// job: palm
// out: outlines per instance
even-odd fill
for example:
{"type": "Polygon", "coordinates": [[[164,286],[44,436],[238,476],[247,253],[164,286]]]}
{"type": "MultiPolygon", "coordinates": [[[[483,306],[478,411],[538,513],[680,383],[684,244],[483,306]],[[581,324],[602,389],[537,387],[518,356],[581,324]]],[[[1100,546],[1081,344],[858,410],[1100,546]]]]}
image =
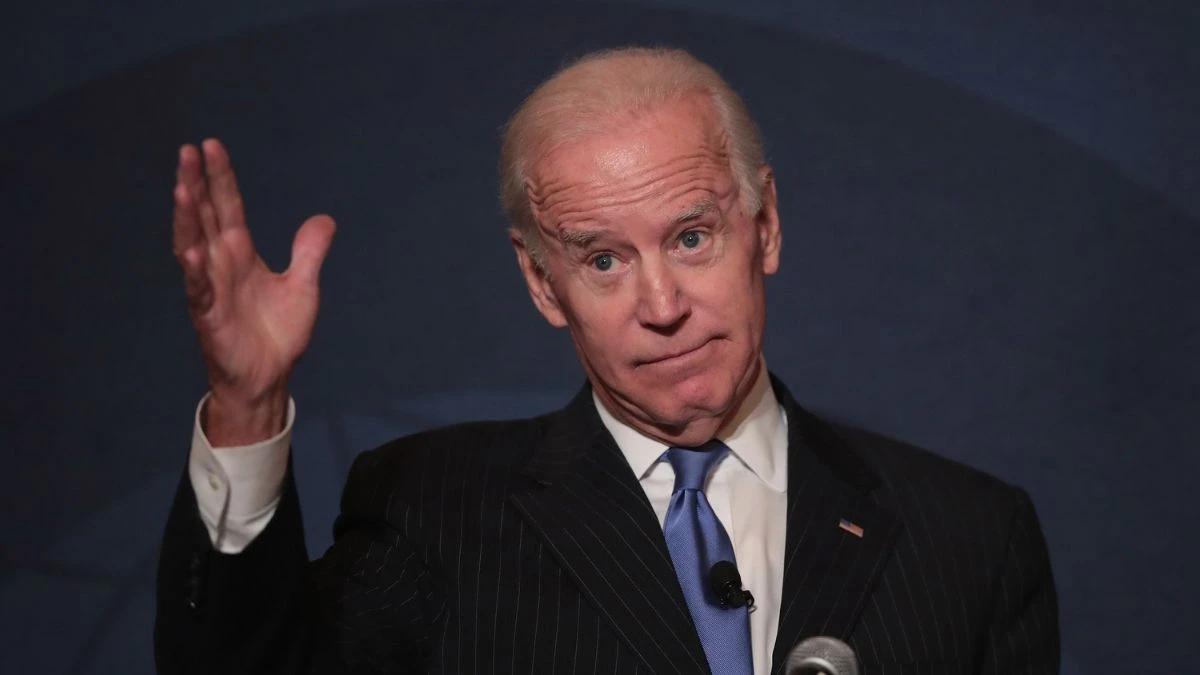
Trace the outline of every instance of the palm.
{"type": "Polygon", "coordinates": [[[218,142],[205,143],[205,172],[201,174],[198,153],[188,145],[181,152],[175,211],[175,250],[184,272],[192,321],[198,334],[214,392],[220,391],[236,399],[251,400],[284,380],[308,344],[315,321],[319,295],[316,275],[328,250],[334,227],[328,216],[314,216],[305,223],[296,236],[291,267],[283,273],[273,273],[258,256],[245,223],[241,200],[227,155],[218,142]]]}
{"type": "Polygon", "coordinates": [[[243,381],[252,388],[254,383],[267,384],[275,376],[287,371],[305,349],[314,324],[318,301],[317,289],[284,274],[272,273],[256,254],[248,236],[223,235],[223,249],[215,254],[229,257],[231,270],[214,284],[214,302],[208,310],[192,313],[206,353],[223,380],[243,381]]]}

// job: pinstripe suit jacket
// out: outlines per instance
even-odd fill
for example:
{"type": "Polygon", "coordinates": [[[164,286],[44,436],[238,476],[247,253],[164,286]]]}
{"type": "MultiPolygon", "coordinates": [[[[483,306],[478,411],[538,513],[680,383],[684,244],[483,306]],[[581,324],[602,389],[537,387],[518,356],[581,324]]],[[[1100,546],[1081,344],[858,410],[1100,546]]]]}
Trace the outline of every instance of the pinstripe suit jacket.
{"type": "MultiPolygon", "coordinates": [[[[636,478],[602,424],[586,387],[564,410],[531,420],[466,424],[397,440],[357,457],[346,485],[333,545],[320,560],[307,562],[295,488],[289,473],[279,509],[267,529],[241,555],[224,555],[212,549],[185,475],[166,529],[160,562],[155,644],[159,672],[552,673],[705,673],[709,669],[667,553],[660,525],[636,478]]],[[[856,649],[866,674],[937,673],[1057,673],[1059,645],[1056,600],[1047,552],[1032,504],[1024,492],[979,472],[894,441],[828,424],[801,409],[777,380],[772,382],[789,420],[788,516],[782,602],[773,672],[780,673],[789,649],[804,637],[821,634],[839,637],[856,649]],[[837,526],[842,518],[863,527],[862,538],[837,526]]]]}

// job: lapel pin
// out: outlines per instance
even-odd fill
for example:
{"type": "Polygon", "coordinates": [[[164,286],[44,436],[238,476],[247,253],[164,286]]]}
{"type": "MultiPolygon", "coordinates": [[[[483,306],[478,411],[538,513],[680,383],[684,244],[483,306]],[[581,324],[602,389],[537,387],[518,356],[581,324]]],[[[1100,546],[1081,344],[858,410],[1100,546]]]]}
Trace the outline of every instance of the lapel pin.
{"type": "Polygon", "coordinates": [[[864,532],[863,528],[856,524],[845,519],[839,519],[838,527],[851,534],[861,539],[864,537],[864,532]]]}

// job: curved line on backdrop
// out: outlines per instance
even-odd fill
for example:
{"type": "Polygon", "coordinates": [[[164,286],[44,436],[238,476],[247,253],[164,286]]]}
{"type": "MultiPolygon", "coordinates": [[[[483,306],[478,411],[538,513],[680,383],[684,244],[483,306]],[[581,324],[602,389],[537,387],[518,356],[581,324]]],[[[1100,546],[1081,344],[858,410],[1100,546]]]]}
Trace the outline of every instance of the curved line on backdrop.
{"type": "MultiPolygon", "coordinates": [[[[809,31],[798,25],[783,23],[799,19],[794,15],[750,17],[743,13],[735,13],[738,5],[728,5],[725,12],[715,11],[711,7],[695,8],[676,0],[655,5],[632,2],[614,2],[572,6],[572,14],[602,11],[618,7],[632,12],[682,14],[736,22],[748,29],[766,31],[784,37],[800,38],[877,59],[902,69],[911,74],[943,84],[981,101],[999,106],[1016,117],[1049,131],[1068,144],[1092,156],[1128,180],[1152,192],[1175,208],[1196,218],[1200,216],[1190,205],[1180,200],[1166,187],[1138,174],[1119,158],[1079,141],[1071,130],[1057,120],[1021,108],[1018,101],[999,98],[990,92],[945,72],[936,73],[905,57],[899,51],[809,31]]],[[[0,113],[0,127],[38,114],[40,108],[84,88],[102,85],[105,80],[165,59],[178,58],[195,48],[223,41],[284,31],[295,25],[340,19],[361,14],[400,12],[424,9],[455,11],[493,9],[486,7],[476,7],[464,2],[403,2],[387,5],[319,10],[278,20],[261,20],[238,26],[226,32],[183,44],[162,52],[145,54],[29,103],[0,113]]],[[[562,11],[560,7],[537,7],[533,2],[518,5],[506,4],[506,9],[562,11]]]]}

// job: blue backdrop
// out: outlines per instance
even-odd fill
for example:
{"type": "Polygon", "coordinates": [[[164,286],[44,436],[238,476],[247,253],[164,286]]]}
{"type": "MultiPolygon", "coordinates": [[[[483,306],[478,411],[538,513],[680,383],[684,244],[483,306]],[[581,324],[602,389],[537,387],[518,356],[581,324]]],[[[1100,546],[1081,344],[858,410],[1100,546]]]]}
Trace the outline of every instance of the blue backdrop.
{"type": "Polygon", "coordinates": [[[324,302],[313,345],[296,373],[296,466],[313,554],[326,547],[340,487],[353,454],[396,435],[464,419],[524,415],[558,407],[583,379],[568,341],[535,314],[517,273],[494,194],[498,128],[524,95],[563,60],[594,48],[629,43],[682,45],[719,68],[745,96],[763,127],[778,178],[785,235],[783,270],[769,285],[768,361],[803,403],[819,411],[932,449],[1027,487],[1036,501],[1050,546],[1061,599],[1065,673],[1185,672],[1193,668],[1200,617],[1200,509],[1192,495],[1200,427],[1200,271],[1200,14],[1191,3],[1094,3],[924,2],[915,10],[876,0],[842,4],[761,0],[730,6],[716,2],[433,4],[304,1],[177,6],[138,0],[105,11],[80,2],[54,1],[22,7],[0,29],[9,56],[0,66],[0,194],[6,237],[1,252],[5,376],[1,380],[5,488],[0,490],[0,672],[150,673],[153,578],[161,526],[183,463],[204,378],[170,247],[170,196],[177,145],[219,135],[232,149],[255,238],[271,264],[285,265],[292,234],[306,215],[327,210],[341,226],[323,276],[324,302]]]}

